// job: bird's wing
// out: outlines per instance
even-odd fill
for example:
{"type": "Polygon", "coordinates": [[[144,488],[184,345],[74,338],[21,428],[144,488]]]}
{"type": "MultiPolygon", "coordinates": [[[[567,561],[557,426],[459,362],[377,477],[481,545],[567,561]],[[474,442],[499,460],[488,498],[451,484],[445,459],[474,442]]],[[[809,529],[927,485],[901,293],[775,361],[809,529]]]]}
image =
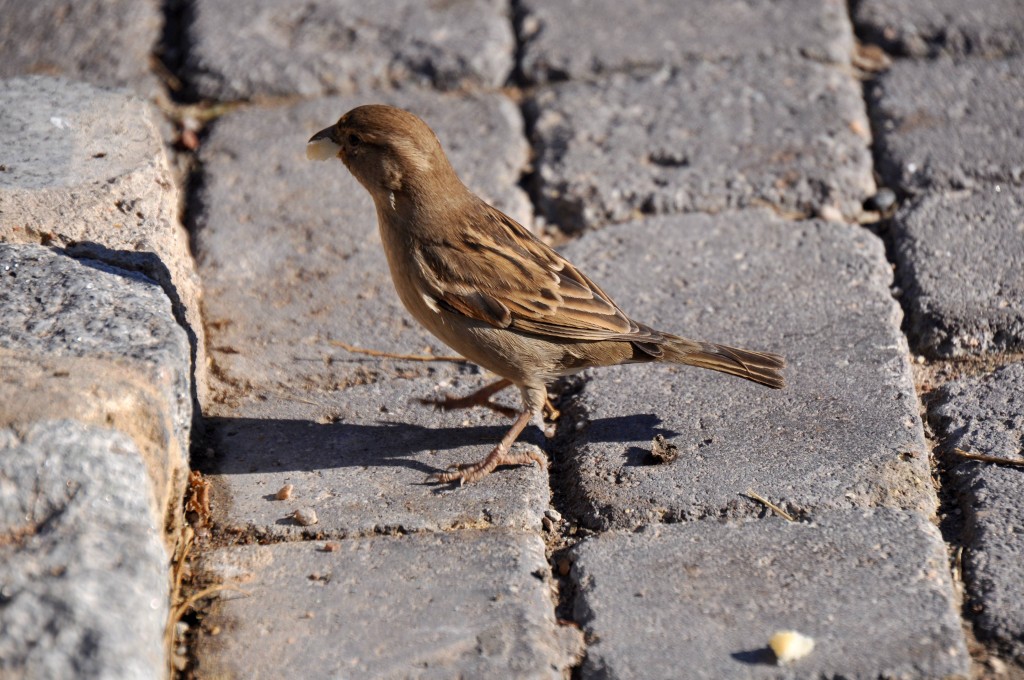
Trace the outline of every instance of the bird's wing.
{"type": "MultiPolygon", "coordinates": [[[[417,262],[432,297],[439,307],[491,325],[543,336],[582,341],[625,340],[640,343],[659,343],[660,334],[629,319],[601,289],[565,259],[508,216],[482,202],[465,225],[460,225],[459,241],[442,238],[422,240],[416,255],[417,262]]],[[[661,354],[653,345],[648,351],[661,354]]]]}

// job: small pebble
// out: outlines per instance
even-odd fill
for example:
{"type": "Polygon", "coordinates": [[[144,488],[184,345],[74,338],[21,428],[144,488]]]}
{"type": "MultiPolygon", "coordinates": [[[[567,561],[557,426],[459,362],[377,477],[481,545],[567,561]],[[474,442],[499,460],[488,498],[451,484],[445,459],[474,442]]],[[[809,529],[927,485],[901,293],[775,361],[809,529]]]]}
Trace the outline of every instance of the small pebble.
{"type": "Polygon", "coordinates": [[[560,576],[567,576],[569,573],[571,568],[571,564],[568,558],[563,557],[558,561],[557,566],[558,572],[560,576]]]}
{"type": "Polygon", "coordinates": [[[283,485],[276,493],[274,497],[278,500],[287,500],[291,498],[294,487],[291,483],[283,485]]]}
{"type": "Polygon", "coordinates": [[[544,514],[549,519],[553,522],[561,522],[562,518],[561,514],[557,510],[553,509],[547,509],[544,514]]]}
{"type": "Polygon", "coordinates": [[[830,205],[822,205],[818,212],[818,216],[826,221],[839,223],[844,221],[843,215],[837,207],[830,205]]]}
{"type": "Polygon", "coordinates": [[[887,188],[881,188],[872,196],[865,201],[865,208],[869,210],[873,210],[881,212],[886,212],[895,205],[897,198],[895,192],[887,188]]]}
{"type": "Polygon", "coordinates": [[[322,548],[322,552],[336,552],[340,550],[340,544],[336,542],[330,541],[324,544],[322,548]]]}
{"type": "Polygon", "coordinates": [[[316,524],[318,520],[316,513],[312,508],[299,508],[292,513],[291,516],[295,521],[297,523],[302,526],[310,526],[316,524]]]}

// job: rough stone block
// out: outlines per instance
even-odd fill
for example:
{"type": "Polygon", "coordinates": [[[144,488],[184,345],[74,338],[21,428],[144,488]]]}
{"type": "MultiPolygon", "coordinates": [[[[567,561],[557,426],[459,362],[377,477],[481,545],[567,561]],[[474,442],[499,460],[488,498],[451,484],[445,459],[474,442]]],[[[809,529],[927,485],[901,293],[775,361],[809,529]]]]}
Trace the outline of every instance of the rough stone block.
{"type": "Polygon", "coordinates": [[[710,678],[915,678],[967,677],[970,666],[947,565],[945,546],[933,524],[917,513],[877,509],[873,511],[836,511],[813,516],[810,523],[787,523],[779,518],[730,524],[709,520],[653,527],[640,534],[609,534],[590,539],[577,548],[572,577],[578,586],[575,616],[595,643],[589,645],[581,677],[710,678]],[[811,654],[786,666],[778,666],[766,643],[774,632],[793,628],[816,641],[811,654]]]}
{"type": "Polygon", "coordinates": [[[166,674],[163,639],[168,613],[167,557],[162,548],[162,517],[153,512],[147,471],[133,441],[122,433],[69,421],[41,421],[24,428],[0,427],[0,602],[0,675],[7,677],[61,678],[82,677],[162,679],[166,674]]]}
{"type": "MultiPolygon", "coordinates": [[[[201,152],[204,174],[196,220],[197,257],[205,287],[205,310],[220,397],[245,391],[288,393],[333,390],[378,379],[383,374],[418,375],[445,368],[440,364],[367,362],[366,356],[354,355],[331,343],[339,341],[367,348],[402,353],[422,353],[425,346],[442,356],[452,353],[410,318],[396,296],[379,239],[373,202],[340,162],[315,163],[304,158],[307,138],[367,99],[351,97],[327,99],[274,109],[251,109],[218,120],[201,152]]],[[[528,153],[518,109],[500,95],[443,96],[436,93],[407,91],[374,95],[373,99],[407,108],[422,116],[437,132],[457,171],[468,186],[514,216],[529,218],[529,202],[516,185],[528,153]]]]}
{"type": "Polygon", "coordinates": [[[200,289],[189,249],[188,236],[177,217],[179,193],[170,174],[154,111],[139,98],[64,80],[38,77],[16,79],[3,83],[4,96],[0,101],[0,142],[5,150],[0,175],[0,243],[36,243],[65,247],[76,255],[101,260],[119,268],[140,271],[159,283],[171,300],[175,316],[186,328],[197,359],[196,389],[205,392],[205,345],[199,305],[200,289]]]}
{"type": "Polygon", "coordinates": [[[967,3],[956,0],[931,0],[924,2],[913,0],[860,0],[853,4],[853,17],[858,30],[867,39],[896,54],[915,57],[933,57],[942,54],[954,56],[975,55],[995,57],[1024,53],[1024,13],[1018,0],[977,0],[967,3]]]}
{"type": "Polygon", "coordinates": [[[838,0],[786,0],[780,3],[763,0],[740,0],[710,3],[697,1],[647,0],[641,4],[616,2],[612,0],[555,2],[528,0],[520,3],[519,31],[522,42],[522,72],[533,82],[586,78],[621,71],[642,71],[668,66],[689,70],[698,59],[712,61],[740,56],[771,58],[784,54],[835,63],[848,64],[854,41],[845,3],[838,0]]]}
{"type": "Polygon", "coordinates": [[[299,5],[266,0],[198,0],[193,7],[194,18],[188,32],[192,44],[186,56],[185,76],[201,97],[224,100],[293,95],[308,97],[336,93],[346,94],[411,82],[450,89],[472,86],[501,87],[512,69],[515,42],[506,4],[500,0],[467,0],[451,3],[425,3],[415,0],[369,3],[352,0],[317,0],[299,5]]]}
{"type": "Polygon", "coordinates": [[[0,79],[28,75],[62,76],[103,86],[126,86],[147,97],[158,92],[159,84],[151,71],[151,55],[160,37],[163,21],[160,3],[155,0],[78,0],[72,4],[64,0],[36,0],[32,2],[17,0],[0,0],[0,14],[5,18],[0,24],[0,79]]]}
{"type": "MultiPolygon", "coordinates": [[[[210,423],[213,443],[219,456],[209,469],[214,486],[215,522],[230,533],[296,538],[303,535],[342,536],[494,526],[537,531],[549,502],[548,473],[537,466],[510,467],[468,486],[438,485],[426,477],[456,463],[467,463],[482,459],[510,427],[510,420],[484,409],[441,413],[417,400],[438,396],[433,379],[386,381],[294,401],[276,400],[241,405],[230,418],[216,418],[210,423]],[[301,507],[314,510],[319,523],[305,528],[289,516],[301,507]],[[276,500],[274,496],[286,483],[294,486],[288,501],[276,500]]],[[[462,395],[483,384],[482,380],[465,380],[442,389],[462,395]]],[[[541,436],[536,431],[523,437],[516,447],[535,446],[541,436]]],[[[519,395],[511,390],[500,398],[507,404],[518,404],[519,395]]]]}
{"type": "MultiPolygon", "coordinates": [[[[954,483],[965,518],[965,573],[976,629],[983,638],[994,640],[1019,662],[1024,662],[1024,604],[1020,596],[1024,575],[1024,512],[1020,500],[1024,495],[1024,475],[1019,467],[1013,468],[994,464],[964,461],[953,469],[954,483]]],[[[1024,362],[1002,367],[991,375],[946,383],[930,403],[929,418],[947,452],[954,448],[1015,461],[1024,460],[1024,362]]],[[[951,461],[962,460],[949,453],[951,461]]]]}
{"type": "Polygon", "coordinates": [[[453,677],[562,678],[570,663],[565,643],[572,639],[557,625],[550,596],[543,542],[535,536],[514,533],[465,531],[451,534],[380,537],[341,541],[332,553],[310,542],[222,549],[207,557],[203,564],[214,579],[239,583],[248,596],[225,592],[215,609],[204,621],[204,629],[221,628],[220,636],[203,636],[199,643],[199,670],[201,677],[267,677],[296,676],[449,678],[453,677]]]}
{"type": "Polygon", "coordinates": [[[858,83],[839,69],[796,58],[765,61],[748,59],[701,62],[686,70],[640,77],[618,74],[598,83],[569,82],[542,91],[528,104],[539,154],[536,162],[540,207],[548,220],[569,231],[632,219],[639,215],[698,211],[711,212],[766,204],[788,213],[858,215],[864,198],[874,193],[869,130],[858,83]]]}
{"type": "Polygon", "coordinates": [[[948,357],[982,353],[1024,350],[1024,187],[981,185],[972,190],[930,192],[907,204],[894,216],[890,229],[898,279],[909,315],[908,331],[915,350],[933,356],[948,357]]]}
{"type": "Polygon", "coordinates": [[[970,59],[956,62],[946,59],[924,62],[898,61],[878,80],[869,94],[869,106],[877,138],[878,169],[889,186],[910,192],[946,188],[961,189],[974,187],[978,184],[1022,184],[1024,180],[1024,120],[1020,94],[1024,89],[1024,57],[1002,60],[970,59]]]}
{"type": "Polygon", "coordinates": [[[881,506],[933,511],[936,504],[905,338],[899,329],[901,313],[890,294],[891,274],[880,239],[859,228],[818,221],[788,222],[761,210],[712,216],[697,215],[655,218],[586,234],[565,252],[638,321],[688,337],[785,355],[787,387],[777,392],[737,378],[691,367],[650,364],[592,370],[559,426],[566,431],[565,496],[575,514],[590,527],[636,527],[650,522],[753,514],[764,509],[746,496],[749,489],[798,514],[826,509],[881,506]],[[679,449],[679,458],[669,464],[651,464],[652,438],[659,433],[679,449]]]}
{"type": "Polygon", "coordinates": [[[134,440],[152,482],[152,490],[140,491],[160,517],[176,516],[184,488],[192,413],[192,400],[189,388],[189,346],[184,330],[174,322],[169,302],[157,284],[138,273],[120,270],[95,260],[75,260],[58,251],[35,245],[0,245],[0,399],[0,427],[29,427],[35,422],[65,418],[122,431],[134,440]]]}

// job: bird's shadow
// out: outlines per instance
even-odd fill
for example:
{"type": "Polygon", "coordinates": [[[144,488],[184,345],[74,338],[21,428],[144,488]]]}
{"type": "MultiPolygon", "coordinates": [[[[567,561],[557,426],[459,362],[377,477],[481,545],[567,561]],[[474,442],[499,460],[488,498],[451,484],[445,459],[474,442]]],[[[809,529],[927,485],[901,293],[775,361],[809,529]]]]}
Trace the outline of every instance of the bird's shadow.
{"type": "MultiPolygon", "coordinates": [[[[207,434],[215,452],[212,457],[195,462],[203,472],[228,475],[294,471],[313,471],[352,467],[387,467],[402,466],[427,474],[438,473],[439,469],[423,460],[424,454],[466,447],[478,447],[466,460],[482,456],[507,433],[508,426],[470,426],[434,427],[384,420],[369,424],[344,422],[324,423],[298,419],[229,418],[215,417],[206,420],[207,434]]],[[[678,433],[660,428],[661,419],[651,413],[594,420],[587,429],[589,441],[611,441],[634,442],[638,439],[649,441],[658,433],[670,438],[678,433]]],[[[550,443],[531,426],[519,439],[549,449],[550,443]]]]}

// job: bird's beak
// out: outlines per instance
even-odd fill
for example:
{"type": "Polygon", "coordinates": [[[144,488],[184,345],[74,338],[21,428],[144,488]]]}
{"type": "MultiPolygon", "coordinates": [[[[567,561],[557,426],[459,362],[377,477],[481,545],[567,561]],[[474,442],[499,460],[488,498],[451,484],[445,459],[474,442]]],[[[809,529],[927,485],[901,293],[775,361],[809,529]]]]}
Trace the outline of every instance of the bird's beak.
{"type": "Polygon", "coordinates": [[[307,144],[306,153],[307,159],[322,161],[341,157],[342,147],[334,139],[334,135],[336,130],[335,126],[331,126],[320,131],[311,137],[307,144]]]}

